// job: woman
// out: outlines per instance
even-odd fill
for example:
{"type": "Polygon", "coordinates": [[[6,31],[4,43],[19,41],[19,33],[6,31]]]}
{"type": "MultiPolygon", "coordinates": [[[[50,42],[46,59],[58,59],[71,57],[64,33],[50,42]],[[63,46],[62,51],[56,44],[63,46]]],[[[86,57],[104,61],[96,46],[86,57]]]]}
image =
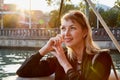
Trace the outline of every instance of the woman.
{"type": "Polygon", "coordinates": [[[50,38],[50,39],[45,46],[40,49],[37,53],[33,55],[22,64],[22,66],[18,69],[17,74],[22,77],[35,77],[48,76],[54,73],[55,73],[55,80],[108,80],[108,78],[110,74],[111,67],[111,63],[112,61],[110,55],[107,53],[110,51],[106,50],[103,50],[96,46],[93,41],[92,36],[92,34],[90,26],[85,16],[82,12],[78,11],[70,11],[62,17],[61,22],[60,31],[61,29],[61,34],[59,34],[55,37],[50,38]],[[55,56],[42,61],[41,58],[49,52],[50,52],[55,56]],[[62,46],[63,42],[66,48],[63,48],[62,46]]]}

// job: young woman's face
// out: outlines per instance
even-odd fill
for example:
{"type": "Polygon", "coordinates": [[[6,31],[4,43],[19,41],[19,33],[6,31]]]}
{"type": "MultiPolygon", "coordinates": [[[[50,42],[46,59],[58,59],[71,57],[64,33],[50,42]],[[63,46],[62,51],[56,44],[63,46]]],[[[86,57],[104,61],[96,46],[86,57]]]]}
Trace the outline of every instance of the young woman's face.
{"type": "Polygon", "coordinates": [[[63,36],[65,45],[72,48],[73,47],[77,47],[75,46],[80,45],[83,40],[83,34],[84,36],[83,32],[84,33],[80,25],[75,21],[74,22],[71,20],[63,20],[61,23],[61,28],[60,26],[61,33],[63,36]]]}

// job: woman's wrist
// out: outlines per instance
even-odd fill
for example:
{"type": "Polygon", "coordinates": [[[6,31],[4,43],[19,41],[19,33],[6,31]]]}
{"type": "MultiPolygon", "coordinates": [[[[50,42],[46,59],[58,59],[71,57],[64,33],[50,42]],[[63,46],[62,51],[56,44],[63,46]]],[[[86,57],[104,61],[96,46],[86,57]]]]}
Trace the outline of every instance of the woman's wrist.
{"type": "MultiPolygon", "coordinates": [[[[69,69],[73,68],[67,59],[64,53],[63,53],[63,55],[57,55],[56,57],[57,57],[57,58],[61,66],[62,66],[65,72],[65,74],[69,69]]],[[[62,54],[62,53],[61,53],[62,54]]]]}
{"type": "Polygon", "coordinates": [[[40,55],[44,56],[48,51],[47,50],[46,46],[42,47],[39,51],[40,55]]]}
{"type": "Polygon", "coordinates": [[[68,70],[72,68],[73,68],[66,58],[61,58],[63,59],[58,59],[58,60],[63,68],[65,72],[66,74],[68,70]]]}
{"type": "Polygon", "coordinates": [[[64,67],[65,74],[66,73],[67,73],[68,70],[73,68],[69,63],[68,64],[64,64],[63,68],[64,67]]]}

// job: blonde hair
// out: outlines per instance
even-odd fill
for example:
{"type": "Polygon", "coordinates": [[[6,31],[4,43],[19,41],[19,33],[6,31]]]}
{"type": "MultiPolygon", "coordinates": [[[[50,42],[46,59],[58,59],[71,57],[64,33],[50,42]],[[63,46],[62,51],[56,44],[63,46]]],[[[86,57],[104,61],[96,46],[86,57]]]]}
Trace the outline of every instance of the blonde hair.
{"type": "MultiPolygon", "coordinates": [[[[94,42],[92,36],[92,31],[89,23],[85,15],[81,12],[77,10],[73,10],[69,12],[64,15],[61,19],[61,21],[65,20],[69,20],[69,19],[73,21],[75,21],[80,24],[82,29],[85,30],[86,30],[87,33],[85,37],[84,36],[85,44],[85,49],[87,50],[85,50],[87,54],[94,54],[99,53],[100,49],[101,50],[94,42]]],[[[73,57],[72,51],[73,50],[67,47],[68,49],[68,55],[71,57],[73,57]]]]}

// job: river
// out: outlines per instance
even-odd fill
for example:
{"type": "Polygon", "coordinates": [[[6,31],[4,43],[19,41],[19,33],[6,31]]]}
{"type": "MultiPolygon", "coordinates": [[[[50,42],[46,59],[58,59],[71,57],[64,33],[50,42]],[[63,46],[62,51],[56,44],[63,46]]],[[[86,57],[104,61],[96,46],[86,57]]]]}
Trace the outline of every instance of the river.
{"type": "Polygon", "coordinates": [[[25,49],[27,50],[17,49],[0,49],[0,80],[3,80],[1,79],[9,76],[15,75],[16,70],[17,70],[25,59],[37,51],[33,50],[31,50],[25,49]]]}

